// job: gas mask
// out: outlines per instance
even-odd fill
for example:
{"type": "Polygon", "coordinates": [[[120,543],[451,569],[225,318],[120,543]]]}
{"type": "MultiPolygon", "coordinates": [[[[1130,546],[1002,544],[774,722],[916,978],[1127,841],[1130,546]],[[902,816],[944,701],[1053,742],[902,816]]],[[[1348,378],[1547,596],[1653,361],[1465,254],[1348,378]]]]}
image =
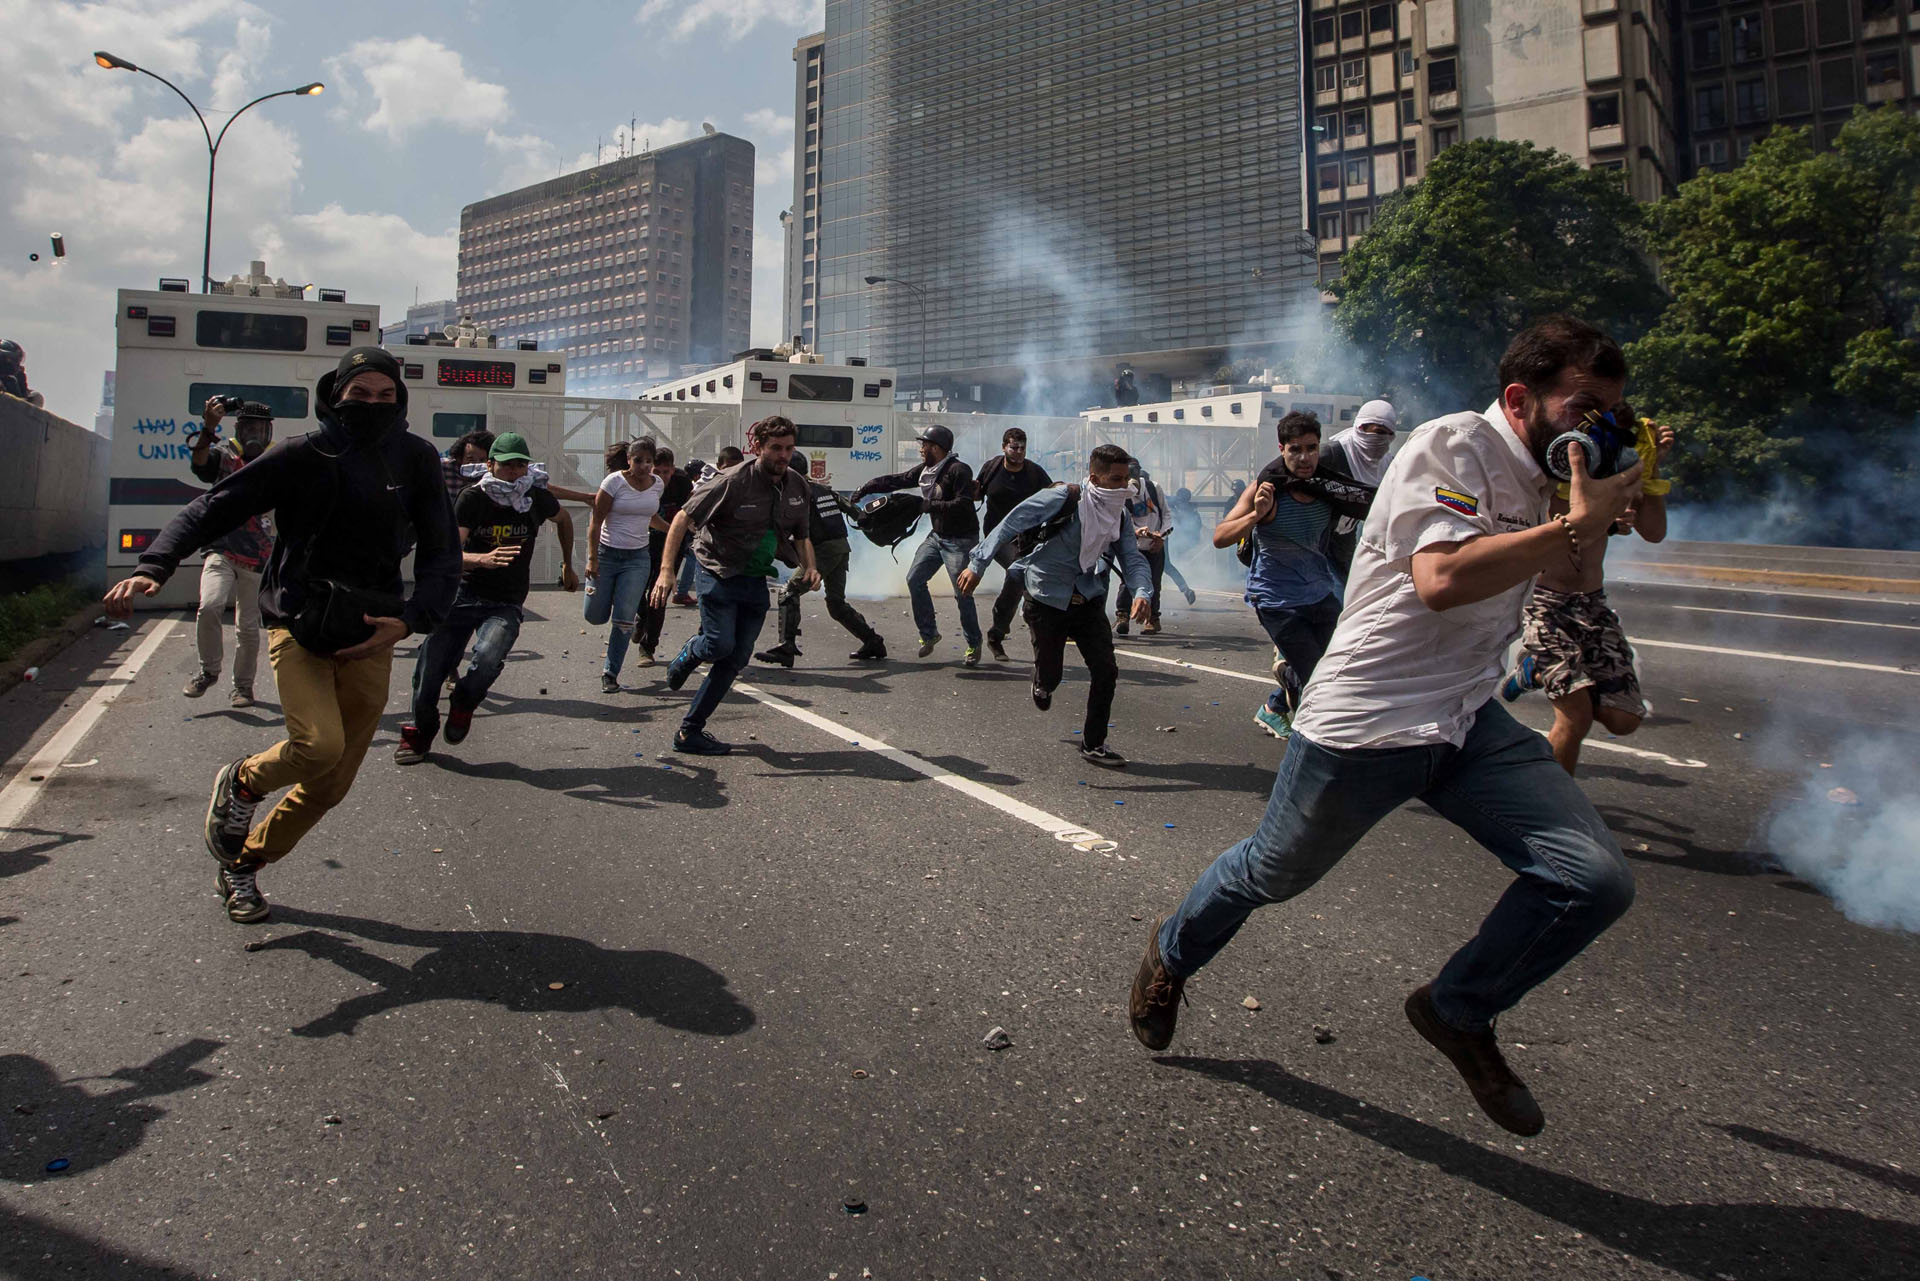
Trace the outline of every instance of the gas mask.
{"type": "Polygon", "coordinates": [[[253,461],[266,451],[273,441],[272,419],[242,418],[236,423],[234,441],[245,461],[253,461]]]}
{"type": "Polygon", "coordinates": [[[1612,476],[1633,466],[1638,460],[1636,419],[1628,407],[1622,404],[1609,411],[1587,411],[1575,429],[1559,433],[1547,445],[1545,460],[1546,470],[1557,479],[1570,482],[1572,477],[1570,447],[1577,443],[1584,451],[1586,472],[1594,479],[1612,476]]]}

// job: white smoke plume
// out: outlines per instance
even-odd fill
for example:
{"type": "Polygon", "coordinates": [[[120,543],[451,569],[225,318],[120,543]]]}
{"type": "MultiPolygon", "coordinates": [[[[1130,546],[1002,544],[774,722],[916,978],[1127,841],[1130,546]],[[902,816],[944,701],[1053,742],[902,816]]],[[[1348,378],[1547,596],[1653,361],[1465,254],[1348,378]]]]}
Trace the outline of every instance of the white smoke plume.
{"type": "Polygon", "coordinates": [[[1916,790],[1911,757],[1891,738],[1855,740],[1836,756],[1831,769],[1819,769],[1803,781],[1797,793],[1769,818],[1766,833],[1768,849],[1783,867],[1828,894],[1848,919],[1869,926],[1920,932],[1920,790],[1916,790]]]}

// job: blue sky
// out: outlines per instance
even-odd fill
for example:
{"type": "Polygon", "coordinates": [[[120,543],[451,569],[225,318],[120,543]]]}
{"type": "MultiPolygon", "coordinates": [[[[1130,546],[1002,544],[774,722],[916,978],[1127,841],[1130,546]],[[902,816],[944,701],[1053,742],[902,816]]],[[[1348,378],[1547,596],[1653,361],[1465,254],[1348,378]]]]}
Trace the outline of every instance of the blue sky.
{"type": "Polygon", "coordinates": [[[161,275],[199,277],[206,145],[186,105],[148,77],[96,68],[90,53],[102,47],[171,79],[203,109],[216,135],[228,112],[256,95],[318,79],[328,86],[319,98],[280,98],[249,110],[221,145],[212,271],[220,279],[263,257],[272,275],[347,288],[352,299],[378,302],[389,320],[413,300],[453,296],[459,208],[479,198],[593,163],[597,136],[611,147],[636,118],[639,144],[661,146],[698,134],[702,121],[751,140],[758,150],[753,340],[778,341],[781,252],[777,215],[791,197],[793,40],[823,24],[822,0],[629,0],[625,3],[416,0],[410,3],[183,0],[86,4],[57,0],[0,0],[0,263],[0,333],[27,347],[29,377],[54,411],[85,424],[98,404],[101,373],[112,365],[112,292],[117,287],[152,288],[161,275]],[[64,233],[70,257],[57,268],[48,261],[47,234],[64,233]]]}

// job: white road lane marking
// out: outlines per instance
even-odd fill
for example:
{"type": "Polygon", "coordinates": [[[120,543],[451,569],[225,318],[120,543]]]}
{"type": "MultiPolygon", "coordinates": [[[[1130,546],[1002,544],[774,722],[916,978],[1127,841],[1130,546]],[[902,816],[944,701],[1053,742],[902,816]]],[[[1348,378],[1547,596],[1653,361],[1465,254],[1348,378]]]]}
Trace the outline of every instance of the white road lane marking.
{"type": "MultiPolygon", "coordinates": [[[[1656,751],[1609,741],[1590,738],[1584,741],[1583,746],[1618,753],[1686,769],[1709,769],[1707,762],[1692,758],[1680,758],[1656,751]]],[[[1207,672],[1264,686],[1269,688],[1275,683],[1270,676],[1257,676],[1136,651],[1116,649],[1117,654],[1163,664],[1207,672]]]]}
{"type": "MultiPolygon", "coordinates": [[[[1653,588],[1669,588],[1686,591],[1718,591],[1774,598],[1796,597],[1861,605],[1872,605],[1912,609],[1915,603],[1913,598],[1863,592],[1847,593],[1822,593],[1806,589],[1762,584],[1738,585],[1632,576],[1629,572],[1616,575],[1609,572],[1608,583],[1653,588]]],[[[1632,561],[1621,568],[1631,570],[1632,561]]]]}
{"type": "Polygon", "coordinates": [[[176,615],[160,619],[127,659],[14,776],[0,792],[0,832],[14,828],[37,799],[54,772],[78,746],[108,708],[131,683],[164,640],[181,621],[176,615]]]}
{"type": "Polygon", "coordinates": [[[1118,843],[1090,830],[896,748],[883,741],[819,715],[751,685],[736,683],[732,688],[765,705],[854,746],[873,753],[1041,830],[1084,851],[1112,855],[1118,843]]]}
{"type": "Polygon", "coordinates": [[[1920,676],[1920,670],[1884,665],[1763,651],[1744,650],[1670,641],[1660,641],[1628,637],[1632,645],[1716,654],[1742,658],[1785,662],[1873,672],[1912,677],[1920,676]]]}
{"type": "Polygon", "coordinates": [[[1868,626],[1889,629],[1920,631],[1920,625],[1883,622],[1868,620],[1841,619],[1824,617],[1774,613],[1765,611],[1743,610],[1685,605],[1670,605],[1666,608],[1696,612],[1705,612],[1753,617],[1847,625],[1868,626]]]}

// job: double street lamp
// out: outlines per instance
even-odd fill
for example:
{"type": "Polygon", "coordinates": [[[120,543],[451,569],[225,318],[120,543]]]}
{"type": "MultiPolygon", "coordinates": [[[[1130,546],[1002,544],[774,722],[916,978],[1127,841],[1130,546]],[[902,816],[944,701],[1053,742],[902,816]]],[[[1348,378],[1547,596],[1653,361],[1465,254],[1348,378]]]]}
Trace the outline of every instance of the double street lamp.
{"type": "Polygon", "coordinates": [[[867,285],[896,284],[912,291],[920,312],[920,371],[918,393],[920,403],[925,406],[927,345],[927,310],[924,286],[904,279],[877,275],[869,275],[864,278],[867,285]]]}
{"type": "Polygon", "coordinates": [[[217,136],[213,134],[200,110],[179,88],[164,78],[125,59],[104,51],[96,51],[93,56],[97,65],[104,69],[133,71],[155,79],[170,89],[186,103],[202,126],[209,152],[207,199],[203,245],[203,292],[210,292],[211,281],[210,274],[211,228],[217,151],[228,129],[239,116],[258,103],[281,96],[316,96],[324,90],[323,82],[314,82],[292,89],[265,94],[245,104],[231,115],[217,136]]]}

